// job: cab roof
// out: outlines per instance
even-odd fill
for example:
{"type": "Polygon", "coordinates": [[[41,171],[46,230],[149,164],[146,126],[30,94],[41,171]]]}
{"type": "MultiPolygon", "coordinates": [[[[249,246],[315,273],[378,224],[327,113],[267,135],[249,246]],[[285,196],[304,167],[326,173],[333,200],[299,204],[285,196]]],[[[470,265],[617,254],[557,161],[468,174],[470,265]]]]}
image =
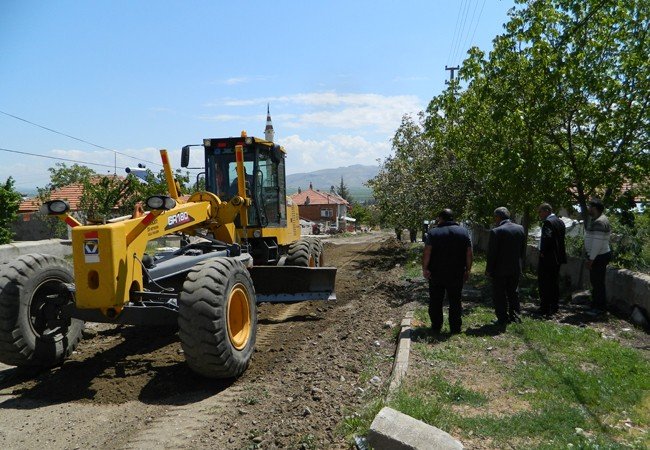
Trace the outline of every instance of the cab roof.
{"type": "Polygon", "coordinates": [[[205,148],[222,147],[233,147],[236,145],[242,145],[245,147],[248,145],[262,145],[271,148],[275,146],[279,148],[281,152],[286,153],[286,151],[283,147],[273,143],[264,139],[249,136],[247,137],[238,137],[216,138],[209,138],[203,139],[203,144],[205,148]],[[251,139],[251,144],[246,144],[246,140],[251,139]]]}

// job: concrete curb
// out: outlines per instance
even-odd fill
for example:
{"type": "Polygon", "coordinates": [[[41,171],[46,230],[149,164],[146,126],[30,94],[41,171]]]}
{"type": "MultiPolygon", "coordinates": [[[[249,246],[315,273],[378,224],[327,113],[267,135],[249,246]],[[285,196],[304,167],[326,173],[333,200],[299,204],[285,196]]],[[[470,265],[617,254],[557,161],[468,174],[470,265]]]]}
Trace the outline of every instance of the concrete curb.
{"type": "Polygon", "coordinates": [[[411,336],[411,323],[414,315],[414,311],[410,311],[406,313],[400,325],[401,329],[397,346],[394,363],[391,374],[391,382],[388,391],[388,397],[392,396],[401,383],[407,373],[410,350],[411,336]]]}

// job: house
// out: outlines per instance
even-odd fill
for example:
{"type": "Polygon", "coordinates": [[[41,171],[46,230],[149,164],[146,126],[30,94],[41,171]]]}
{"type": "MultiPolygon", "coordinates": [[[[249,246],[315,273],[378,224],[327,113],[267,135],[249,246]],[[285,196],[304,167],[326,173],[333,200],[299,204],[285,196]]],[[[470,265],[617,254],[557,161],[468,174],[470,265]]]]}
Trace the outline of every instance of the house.
{"type": "MultiPolygon", "coordinates": [[[[50,199],[57,199],[66,200],[70,206],[70,211],[75,212],[78,210],[81,197],[83,193],[83,185],[80,183],[76,183],[53,190],[50,194],[50,199]]],[[[18,214],[20,214],[23,221],[29,221],[32,214],[38,212],[42,203],[38,197],[33,197],[22,201],[19,207],[18,214]]]]}
{"type": "Polygon", "coordinates": [[[309,221],[315,222],[323,225],[326,231],[333,227],[337,230],[342,230],[346,228],[346,222],[351,220],[348,216],[349,202],[333,192],[314,190],[312,184],[310,183],[309,189],[302,191],[299,189],[298,193],[291,195],[292,201],[298,205],[300,218],[309,221]]]}

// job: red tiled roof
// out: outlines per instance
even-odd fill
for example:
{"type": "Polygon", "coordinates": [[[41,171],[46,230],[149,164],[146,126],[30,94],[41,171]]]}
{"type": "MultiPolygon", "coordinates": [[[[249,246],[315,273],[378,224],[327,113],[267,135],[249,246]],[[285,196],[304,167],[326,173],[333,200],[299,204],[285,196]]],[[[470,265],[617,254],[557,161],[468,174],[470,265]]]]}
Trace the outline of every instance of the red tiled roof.
{"type": "Polygon", "coordinates": [[[305,205],[308,196],[309,198],[309,205],[339,204],[349,205],[348,201],[347,201],[338,195],[333,193],[310,189],[291,195],[291,199],[298,205],[305,205]]]}
{"type": "MultiPolygon", "coordinates": [[[[83,193],[83,185],[80,183],[76,183],[56,189],[50,192],[50,199],[65,200],[70,204],[70,211],[74,211],[78,210],[79,202],[83,193]]],[[[38,211],[41,205],[41,200],[37,197],[32,197],[21,202],[18,213],[26,213],[38,211]]],[[[118,175],[107,175],[111,177],[116,176],[121,179],[125,178],[118,175]]]]}
{"type": "MultiPolygon", "coordinates": [[[[50,195],[50,199],[59,199],[68,201],[71,211],[76,211],[81,197],[83,193],[83,184],[73,184],[52,191],[50,195]]],[[[41,201],[38,197],[34,197],[25,200],[20,204],[18,213],[23,213],[38,211],[41,205],[41,201]]]]}

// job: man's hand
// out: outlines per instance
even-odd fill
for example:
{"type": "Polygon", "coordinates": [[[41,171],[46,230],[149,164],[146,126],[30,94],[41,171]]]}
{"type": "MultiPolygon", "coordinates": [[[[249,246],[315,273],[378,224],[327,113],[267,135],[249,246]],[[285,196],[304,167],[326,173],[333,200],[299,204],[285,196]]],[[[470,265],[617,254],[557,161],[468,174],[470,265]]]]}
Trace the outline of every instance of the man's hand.
{"type": "Polygon", "coordinates": [[[426,280],[427,278],[427,280],[431,278],[431,274],[430,270],[426,269],[423,269],[423,275],[426,280]]]}
{"type": "Polygon", "coordinates": [[[467,282],[470,276],[470,270],[466,270],[464,274],[464,278],[463,276],[464,282],[467,282]]]}
{"type": "Polygon", "coordinates": [[[593,261],[594,260],[587,260],[586,265],[588,270],[591,270],[592,269],[593,261]]]}

